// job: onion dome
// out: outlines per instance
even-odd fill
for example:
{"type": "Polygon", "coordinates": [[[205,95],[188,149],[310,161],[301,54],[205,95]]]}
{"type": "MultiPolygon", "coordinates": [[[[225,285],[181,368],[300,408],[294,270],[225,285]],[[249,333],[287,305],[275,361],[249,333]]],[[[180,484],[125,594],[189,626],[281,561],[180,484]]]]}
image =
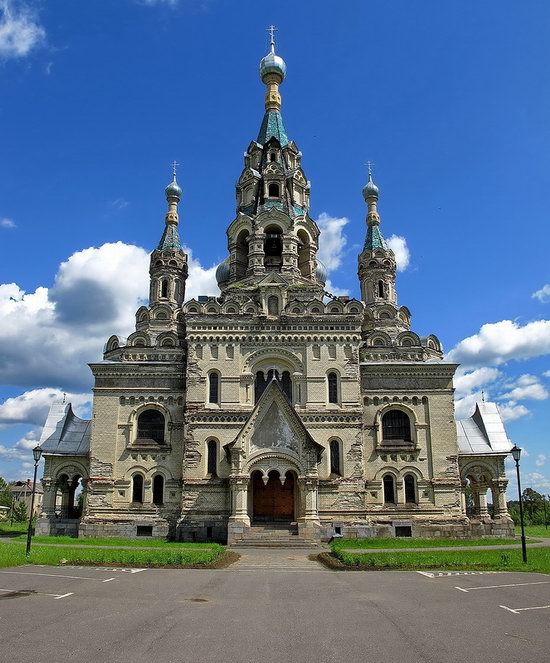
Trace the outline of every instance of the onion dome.
{"type": "Polygon", "coordinates": [[[373,199],[377,200],[379,195],[379,190],[375,183],[374,183],[372,179],[372,175],[369,171],[369,179],[367,183],[363,189],[363,195],[366,201],[373,199]]]}
{"type": "Polygon", "coordinates": [[[165,189],[166,198],[168,199],[172,198],[177,199],[178,203],[181,198],[182,194],[182,189],[178,184],[176,180],[176,176],[174,172],[172,183],[171,181],[169,185],[165,189]]]}
{"type": "Polygon", "coordinates": [[[230,257],[228,256],[224,261],[219,264],[216,270],[216,279],[218,284],[223,283],[229,280],[230,276],[230,257]]]}
{"type": "Polygon", "coordinates": [[[317,280],[325,285],[328,275],[327,269],[323,263],[318,260],[317,259],[317,264],[315,273],[316,277],[317,280]]]}
{"type": "Polygon", "coordinates": [[[277,74],[281,79],[281,83],[284,78],[286,73],[286,64],[283,59],[275,53],[275,45],[272,40],[270,52],[261,60],[259,68],[261,78],[264,83],[264,77],[270,74],[277,74]]]}

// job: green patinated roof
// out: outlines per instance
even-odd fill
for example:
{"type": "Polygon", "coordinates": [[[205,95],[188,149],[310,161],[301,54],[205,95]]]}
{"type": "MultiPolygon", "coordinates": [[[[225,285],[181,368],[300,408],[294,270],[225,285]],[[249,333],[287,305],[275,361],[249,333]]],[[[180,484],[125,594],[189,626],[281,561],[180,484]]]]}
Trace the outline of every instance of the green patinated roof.
{"type": "Polygon", "coordinates": [[[286,132],[281,114],[277,111],[266,111],[260,129],[257,140],[261,145],[264,145],[273,137],[277,139],[282,147],[286,146],[289,142],[286,132]]]}
{"type": "Polygon", "coordinates": [[[364,249],[373,250],[379,249],[383,249],[387,250],[388,247],[385,241],[378,225],[370,226],[368,228],[364,249]]]}
{"type": "Polygon", "coordinates": [[[158,246],[156,250],[177,250],[182,248],[177,227],[176,225],[169,223],[171,224],[167,224],[158,246]]]}

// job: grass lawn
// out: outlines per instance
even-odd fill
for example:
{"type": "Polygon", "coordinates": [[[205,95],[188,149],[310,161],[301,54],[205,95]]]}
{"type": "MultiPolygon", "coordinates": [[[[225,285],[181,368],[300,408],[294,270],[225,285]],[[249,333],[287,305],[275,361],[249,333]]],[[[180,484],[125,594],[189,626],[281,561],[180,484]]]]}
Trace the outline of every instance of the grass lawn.
{"type": "Polygon", "coordinates": [[[9,536],[26,535],[28,523],[14,523],[13,525],[8,522],[0,522],[0,536],[9,536]]]}
{"type": "MultiPolygon", "coordinates": [[[[216,546],[218,544],[210,543],[176,542],[163,539],[144,538],[123,538],[117,537],[107,538],[79,538],[68,536],[33,536],[33,545],[48,544],[64,544],[74,546],[118,546],[142,548],[159,548],[166,549],[170,548],[176,550],[184,548],[196,548],[216,546]]],[[[26,542],[26,535],[14,537],[12,541],[21,543],[26,542]]]]}
{"type": "Polygon", "coordinates": [[[62,564],[84,564],[130,566],[159,567],[167,566],[176,567],[207,567],[220,562],[225,550],[223,546],[216,544],[195,544],[193,549],[189,546],[178,544],[174,544],[170,546],[148,549],[136,547],[128,550],[117,548],[95,548],[91,546],[84,546],[77,548],[33,545],[29,559],[25,558],[25,547],[19,543],[0,544],[0,567],[15,566],[28,563],[35,564],[55,565],[62,564]]]}
{"type": "MultiPolygon", "coordinates": [[[[543,526],[526,526],[525,531],[526,537],[539,537],[550,538],[550,526],[548,530],[543,526]]],[[[521,537],[521,528],[516,526],[515,530],[516,536],[521,537]]]]}
{"type": "Polygon", "coordinates": [[[469,546],[492,545],[521,544],[521,540],[512,538],[502,539],[494,538],[470,539],[430,538],[426,539],[410,537],[396,538],[377,538],[355,539],[336,539],[331,544],[331,549],[336,550],[348,549],[413,548],[442,547],[469,546]]]}
{"type": "Polygon", "coordinates": [[[333,568],[345,568],[371,570],[379,569],[384,570],[394,569],[403,570],[411,569],[416,570],[426,569],[435,570],[487,570],[510,571],[531,571],[545,573],[550,573],[550,548],[528,549],[528,564],[522,564],[521,550],[485,551],[481,550],[461,551],[383,553],[348,553],[342,550],[333,550],[332,555],[326,553],[321,555],[321,560],[333,568]]]}

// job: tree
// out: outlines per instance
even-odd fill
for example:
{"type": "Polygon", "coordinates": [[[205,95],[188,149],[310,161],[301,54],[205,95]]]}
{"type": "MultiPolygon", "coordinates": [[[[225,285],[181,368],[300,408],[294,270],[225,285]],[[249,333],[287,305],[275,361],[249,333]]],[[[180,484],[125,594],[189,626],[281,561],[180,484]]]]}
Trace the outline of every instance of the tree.
{"type": "Polygon", "coordinates": [[[0,476],[0,506],[6,506],[11,507],[12,497],[11,491],[7,482],[0,476]]]}
{"type": "Polygon", "coordinates": [[[24,501],[19,501],[15,503],[14,510],[14,518],[15,522],[22,523],[28,521],[28,514],[27,507],[24,501]]]}
{"type": "Polygon", "coordinates": [[[522,494],[525,510],[526,521],[532,525],[543,524],[544,516],[543,517],[544,509],[544,496],[532,488],[526,488],[522,494]]]}

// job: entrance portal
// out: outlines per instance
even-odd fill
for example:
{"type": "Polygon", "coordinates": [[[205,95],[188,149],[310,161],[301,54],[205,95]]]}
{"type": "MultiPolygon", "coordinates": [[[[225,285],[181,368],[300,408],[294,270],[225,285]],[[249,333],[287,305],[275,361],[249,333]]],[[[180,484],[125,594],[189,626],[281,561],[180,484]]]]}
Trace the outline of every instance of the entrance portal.
{"type": "Polygon", "coordinates": [[[291,472],[286,472],[284,486],[281,482],[279,473],[273,469],[268,475],[268,481],[265,485],[260,471],[253,472],[252,481],[253,503],[253,517],[254,521],[261,522],[294,521],[294,500],[295,486],[294,477],[291,472]]]}

